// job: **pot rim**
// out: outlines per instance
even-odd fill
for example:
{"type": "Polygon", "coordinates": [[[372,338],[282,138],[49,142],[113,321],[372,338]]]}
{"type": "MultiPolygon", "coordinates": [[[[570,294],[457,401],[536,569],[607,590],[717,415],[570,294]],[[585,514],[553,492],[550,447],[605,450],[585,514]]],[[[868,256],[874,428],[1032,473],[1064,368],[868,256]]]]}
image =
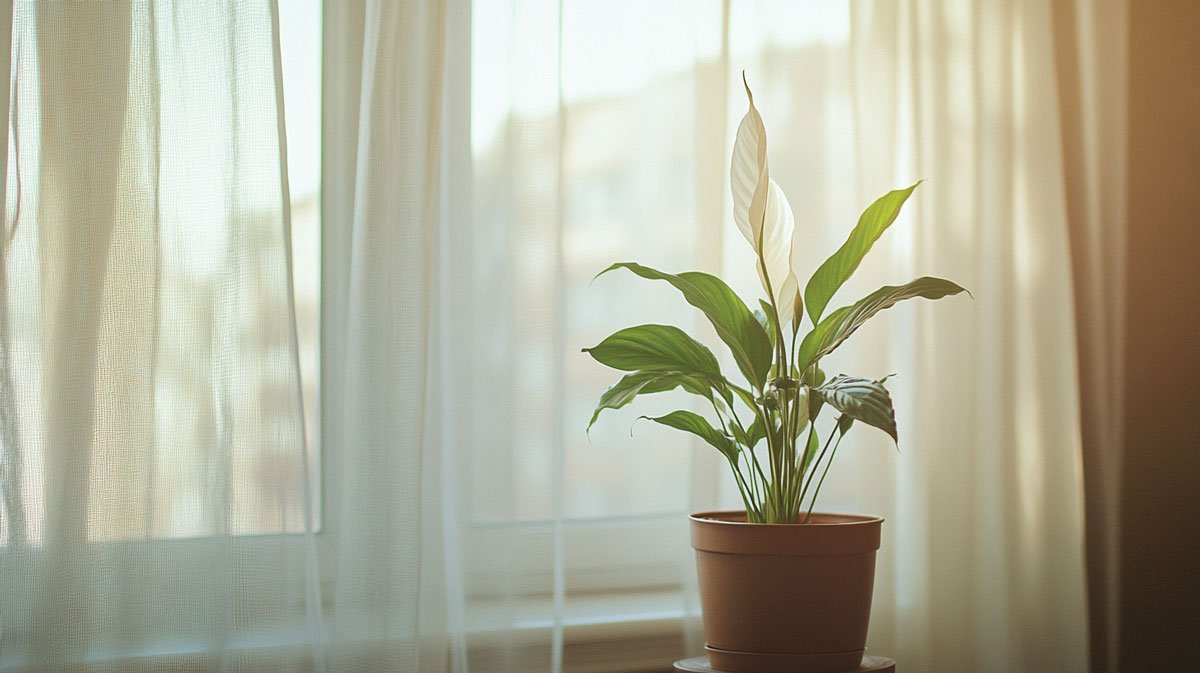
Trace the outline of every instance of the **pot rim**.
{"type": "Polygon", "coordinates": [[[746,514],[745,510],[713,510],[697,512],[689,515],[689,519],[695,523],[744,528],[807,527],[834,527],[868,525],[881,523],[886,520],[882,516],[869,514],[823,512],[813,512],[813,520],[808,523],[753,523],[743,520],[737,520],[733,517],[740,517],[745,518],[746,514]],[[819,516],[827,519],[821,522],[814,519],[819,516]]]}
{"type": "Polygon", "coordinates": [[[746,517],[743,510],[699,512],[690,516],[691,538],[692,546],[696,551],[744,555],[795,555],[804,556],[872,553],[880,548],[883,517],[868,515],[821,514],[834,520],[804,524],[779,524],[751,523],[729,519],[746,517]]]}

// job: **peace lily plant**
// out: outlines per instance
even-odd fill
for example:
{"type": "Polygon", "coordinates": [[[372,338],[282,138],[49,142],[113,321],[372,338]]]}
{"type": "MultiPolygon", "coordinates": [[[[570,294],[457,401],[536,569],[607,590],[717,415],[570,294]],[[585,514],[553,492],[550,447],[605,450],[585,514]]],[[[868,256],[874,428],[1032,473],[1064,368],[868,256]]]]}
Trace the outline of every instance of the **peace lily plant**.
{"type": "Polygon", "coordinates": [[[619,330],[594,347],[582,349],[600,363],[628,373],[603,394],[588,426],[589,430],[603,410],[623,408],[639,396],[681,388],[711,404],[717,424],[692,411],[680,410],[648,420],[699,436],[728,459],[751,523],[792,523],[810,520],[816,499],[837,449],[855,421],[881,429],[899,443],[892,402],[884,380],[838,374],[829,380],[819,364],[872,316],[909,298],[938,299],[966,291],[952,281],[924,276],[902,285],[882,287],[860,300],[825,314],[832,296],[849,279],[875,241],[890,226],[917,185],[889,192],[867,208],[843,245],[814,272],[801,293],[792,263],[794,216],[783,191],[769,175],[766,132],[747,83],[749,109],[738,127],[732,158],[731,183],[735,223],[754,250],[765,297],[753,312],[720,278],[698,271],[671,274],[631,262],[616,263],[599,274],[622,268],[644,278],[668,282],[707,317],[726,346],[745,380],[741,385],[724,376],[711,350],[675,326],[646,324],[619,330]],[[837,414],[836,423],[822,442],[816,420],[828,408],[837,414]],[[804,331],[805,315],[812,325],[804,331]]]}

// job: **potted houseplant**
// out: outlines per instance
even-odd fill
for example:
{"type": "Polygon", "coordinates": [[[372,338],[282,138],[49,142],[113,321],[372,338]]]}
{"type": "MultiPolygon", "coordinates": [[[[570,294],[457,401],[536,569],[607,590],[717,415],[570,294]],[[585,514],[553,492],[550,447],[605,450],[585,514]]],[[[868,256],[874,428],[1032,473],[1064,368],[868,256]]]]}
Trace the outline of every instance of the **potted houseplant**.
{"type": "Polygon", "coordinates": [[[884,287],[853,303],[828,312],[829,301],[892,222],[917,185],[887,193],[867,208],[843,245],[813,273],[802,292],[792,267],[793,215],[781,188],[769,177],[765,128],[747,84],[749,108],[738,129],[732,157],[731,180],[735,223],[754,249],[765,297],[753,311],[720,279],[704,272],[667,273],[630,262],[616,263],[600,274],[621,268],[644,278],[668,282],[706,316],[732,355],[745,383],[729,380],[708,348],[674,326],[649,324],[622,329],[585,351],[600,363],[628,373],[602,395],[588,428],[604,410],[622,408],[641,395],[682,388],[712,409],[711,418],[684,409],[648,420],[699,436],[727,459],[744,503],[744,511],[698,513],[691,517],[708,656],[712,668],[731,673],[822,673],[857,669],[864,654],[881,517],[814,512],[816,500],[841,440],[855,424],[874,426],[897,440],[897,428],[886,379],[824,374],[820,362],[872,316],[908,298],[937,299],[966,291],[948,280],[925,276],[901,285],[884,287]],[[831,419],[817,426],[825,411],[831,419]]]}

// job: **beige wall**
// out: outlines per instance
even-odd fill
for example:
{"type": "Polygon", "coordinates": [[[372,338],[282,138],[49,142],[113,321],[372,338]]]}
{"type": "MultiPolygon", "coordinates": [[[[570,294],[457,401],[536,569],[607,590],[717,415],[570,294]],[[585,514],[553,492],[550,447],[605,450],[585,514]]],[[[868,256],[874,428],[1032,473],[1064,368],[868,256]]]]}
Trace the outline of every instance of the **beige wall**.
{"type": "Polygon", "coordinates": [[[1130,1],[1129,61],[1128,230],[1127,259],[1125,438],[1122,493],[1120,671],[1181,670],[1195,664],[1200,638],[1200,3],[1195,0],[1130,1]]]}

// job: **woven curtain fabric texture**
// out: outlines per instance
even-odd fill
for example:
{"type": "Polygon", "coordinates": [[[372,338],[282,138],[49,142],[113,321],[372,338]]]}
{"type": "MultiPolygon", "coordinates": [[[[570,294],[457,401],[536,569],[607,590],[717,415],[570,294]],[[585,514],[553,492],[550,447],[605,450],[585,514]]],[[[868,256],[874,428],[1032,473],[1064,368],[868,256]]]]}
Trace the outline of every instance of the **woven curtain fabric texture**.
{"type": "Polygon", "coordinates": [[[94,661],[97,670],[173,670],[189,665],[212,670],[257,670],[256,641],[301,644],[299,659],[269,657],[273,670],[308,669],[313,634],[306,631],[309,493],[289,277],[289,236],[274,6],[266,1],[220,5],[205,3],[17,3],[13,5],[6,221],[0,299],[0,408],[3,414],[3,511],[0,520],[0,667],[51,671],[94,661]]]}
{"type": "Polygon", "coordinates": [[[460,573],[451,548],[455,539],[453,444],[448,441],[456,419],[446,415],[450,381],[444,311],[451,305],[440,274],[448,224],[442,172],[448,141],[443,130],[446,113],[446,3],[434,2],[379,2],[326,5],[327,77],[337,77],[326,93],[326,194],[345,194],[325,200],[323,252],[325,316],[323,334],[326,445],[337,448],[325,471],[327,526],[321,545],[331,563],[325,571],[331,598],[324,622],[331,635],[330,671],[463,671],[462,631],[454,586],[460,573]]]}
{"type": "MultiPolygon", "coordinates": [[[[966,317],[943,305],[908,309],[900,330],[887,336],[891,347],[910,348],[909,362],[885,368],[900,372],[895,391],[908,437],[898,457],[889,539],[895,550],[880,571],[888,613],[873,638],[889,632],[901,653],[918,644],[914,662],[935,670],[966,668],[991,671],[1082,670],[1088,666],[1079,406],[1072,290],[1051,15],[1047,2],[1010,2],[970,7],[932,3],[902,4],[894,10],[864,4],[853,40],[860,54],[878,39],[896,46],[897,84],[893,89],[859,69],[854,76],[858,127],[871,127],[887,117],[877,112],[893,104],[898,161],[911,179],[925,178],[911,223],[892,254],[904,276],[916,276],[933,267],[974,292],[966,317]]],[[[856,161],[879,166],[871,144],[860,143],[856,161]]]]}

